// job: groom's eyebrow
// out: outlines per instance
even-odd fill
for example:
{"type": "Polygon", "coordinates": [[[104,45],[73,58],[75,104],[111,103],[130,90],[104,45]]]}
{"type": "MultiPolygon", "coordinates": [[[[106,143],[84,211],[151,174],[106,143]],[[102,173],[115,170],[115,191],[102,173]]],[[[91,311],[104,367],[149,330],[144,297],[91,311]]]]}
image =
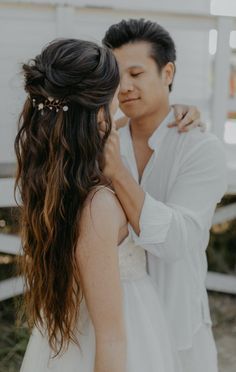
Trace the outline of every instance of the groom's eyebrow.
{"type": "Polygon", "coordinates": [[[138,65],[137,63],[136,65],[132,65],[128,67],[128,69],[137,68],[143,68],[145,67],[141,64],[138,65]]]}

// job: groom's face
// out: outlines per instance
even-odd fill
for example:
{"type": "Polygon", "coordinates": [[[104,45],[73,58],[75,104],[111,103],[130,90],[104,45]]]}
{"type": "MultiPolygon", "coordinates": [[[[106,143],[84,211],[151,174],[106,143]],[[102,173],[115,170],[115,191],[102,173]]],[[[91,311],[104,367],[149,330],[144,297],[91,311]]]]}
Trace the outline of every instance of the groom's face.
{"type": "Polygon", "coordinates": [[[118,96],[121,110],[130,118],[140,118],[154,114],[165,104],[168,103],[169,93],[169,85],[173,78],[173,67],[170,62],[159,71],[157,64],[151,56],[151,45],[147,42],[135,42],[133,43],[126,44],[119,48],[113,50],[114,54],[117,59],[120,71],[120,90],[118,96]]]}

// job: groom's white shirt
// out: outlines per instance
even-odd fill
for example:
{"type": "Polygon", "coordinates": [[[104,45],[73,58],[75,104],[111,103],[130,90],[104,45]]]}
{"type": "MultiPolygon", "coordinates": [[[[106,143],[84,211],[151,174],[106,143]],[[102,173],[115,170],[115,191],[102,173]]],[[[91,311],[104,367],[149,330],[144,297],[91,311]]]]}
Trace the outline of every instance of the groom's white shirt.
{"type": "MultiPolygon", "coordinates": [[[[207,270],[206,249],[209,238],[209,233],[216,204],[220,201],[227,188],[226,175],[226,166],[224,152],[220,142],[215,136],[209,133],[203,133],[197,128],[185,134],[179,134],[176,129],[168,129],[167,124],[175,119],[172,110],[149,139],[149,145],[154,151],[144,171],[140,184],[145,192],[145,199],[140,218],[140,233],[138,237],[129,225],[130,231],[137,244],[143,246],[147,251],[148,270],[157,285],[158,291],[163,301],[167,318],[170,323],[176,341],[176,345],[179,350],[191,348],[193,337],[203,323],[211,324],[205,281],[207,270]]],[[[138,173],[129,126],[119,129],[121,154],[124,162],[137,182],[139,182],[138,173]]]]}

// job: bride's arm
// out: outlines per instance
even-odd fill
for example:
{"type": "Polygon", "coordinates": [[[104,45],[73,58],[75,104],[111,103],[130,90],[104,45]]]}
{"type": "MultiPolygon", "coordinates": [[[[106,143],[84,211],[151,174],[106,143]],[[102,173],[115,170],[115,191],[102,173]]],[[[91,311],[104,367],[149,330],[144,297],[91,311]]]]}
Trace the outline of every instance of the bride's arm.
{"type": "Polygon", "coordinates": [[[119,272],[118,250],[117,245],[121,214],[116,197],[107,190],[101,190],[96,193],[91,202],[86,205],[82,214],[80,234],[76,250],[76,254],[82,286],[89,313],[95,329],[96,349],[94,372],[125,372],[126,356],[125,328],[123,314],[122,291],[119,272]]]}

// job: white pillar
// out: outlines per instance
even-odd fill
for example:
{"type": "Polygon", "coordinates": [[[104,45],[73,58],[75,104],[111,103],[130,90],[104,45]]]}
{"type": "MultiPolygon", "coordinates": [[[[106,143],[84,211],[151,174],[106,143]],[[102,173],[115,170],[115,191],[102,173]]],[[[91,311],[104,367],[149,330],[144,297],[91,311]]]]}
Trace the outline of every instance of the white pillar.
{"type": "Polygon", "coordinates": [[[218,33],[217,50],[215,58],[214,75],[213,95],[212,108],[212,131],[217,135],[219,139],[223,140],[224,132],[224,125],[227,117],[229,97],[229,88],[230,66],[230,57],[231,51],[230,47],[229,42],[230,33],[233,28],[233,19],[229,17],[219,17],[217,22],[218,26],[218,33]]]}
{"type": "Polygon", "coordinates": [[[74,24],[75,20],[74,13],[74,8],[71,6],[63,6],[59,5],[56,9],[56,36],[59,37],[67,38],[74,37],[74,24]]]}

